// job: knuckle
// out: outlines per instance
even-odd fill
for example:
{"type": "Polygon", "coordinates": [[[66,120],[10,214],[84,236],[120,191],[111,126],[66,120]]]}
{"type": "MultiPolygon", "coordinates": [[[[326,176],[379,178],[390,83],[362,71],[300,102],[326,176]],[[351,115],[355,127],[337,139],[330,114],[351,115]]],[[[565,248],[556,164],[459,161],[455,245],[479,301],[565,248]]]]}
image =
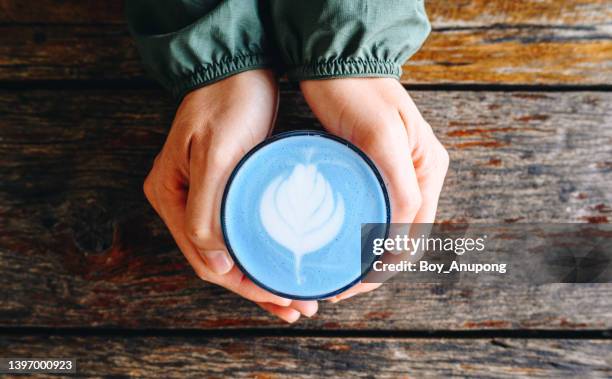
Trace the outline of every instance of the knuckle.
{"type": "Polygon", "coordinates": [[[216,240],[216,234],[212,228],[207,226],[195,225],[188,223],[187,228],[187,236],[197,247],[202,248],[208,246],[216,240]]]}
{"type": "Polygon", "coordinates": [[[164,172],[164,168],[167,167],[167,159],[164,150],[163,150],[159,153],[158,153],[154,159],[151,170],[150,171],[149,176],[152,176],[154,172],[155,173],[159,173],[164,172]]]}
{"type": "Polygon", "coordinates": [[[413,217],[418,211],[421,207],[423,201],[421,193],[413,193],[411,194],[405,193],[401,195],[403,196],[399,196],[397,200],[397,207],[401,210],[401,214],[407,217],[413,217]]]}
{"type": "Polygon", "coordinates": [[[145,195],[145,196],[149,202],[152,202],[154,198],[155,188],[154,190],[155,185],[151,175],[149,174],[145,179],[143,185],[143,191],[145,195]]]}
{"type": "Polygon", "coordinates": [[[448,152],[439,142],[436,149],[437,160],[439,165],[439,166],[445,170],[445,172],[448,168],[450,163],[450,157],[448,152]]]}
{"type": "Polygon", "coordinates": [[[159,155],[158,153],[154,159],[153,163],[153,167],[156,167],[161,164],[161,158],[162,154],[160,152],[159,155]]]}
{"type": "Polygon", "coordinates": [[[418,159],[421,167],[420,170],[420,175],[423,176],[444,177],[448,169],[450,163],[450,159],[448,151],[444,147],[436,138],[427,143],[427,147],[424,147],[419,155],[418,159]]]}

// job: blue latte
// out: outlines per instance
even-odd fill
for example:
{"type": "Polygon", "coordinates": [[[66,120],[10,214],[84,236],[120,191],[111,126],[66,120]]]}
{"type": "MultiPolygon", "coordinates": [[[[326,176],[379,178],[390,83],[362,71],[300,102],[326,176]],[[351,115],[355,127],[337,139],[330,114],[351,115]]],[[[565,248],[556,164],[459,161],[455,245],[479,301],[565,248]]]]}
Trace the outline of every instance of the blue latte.
{"type": "Polygon", "coordinates": [[[325,298],[351,286],[362,277],[361,252],[361,223],[388,223],[390,218],[387,194],[376,170],[371,162],[353,146],[347,142],[319,132],[294,132],[279,135],[253,149],[240,163],[231,177],[223,200],[222,213],[223,232],[229,249],[240,268],[259,285],[282,296],[293,298],[325,298]]]}

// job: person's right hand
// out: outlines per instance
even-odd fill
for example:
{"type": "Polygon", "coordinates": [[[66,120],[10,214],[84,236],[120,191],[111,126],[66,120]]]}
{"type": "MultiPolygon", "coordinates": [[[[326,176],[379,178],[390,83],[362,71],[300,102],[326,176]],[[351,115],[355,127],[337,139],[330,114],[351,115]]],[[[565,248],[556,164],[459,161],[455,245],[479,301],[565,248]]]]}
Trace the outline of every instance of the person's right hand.
{"type": "MultiPolygon", "coordinates": [[[[307,102],[314,113],[328,131],[352,142],[369,156],[380,170],[389,191],[392,213],[391,223],[412,224],[411,233],[423,229],[434,222],[439,198],[449,164],[449,157],[446,150],[436,137],[430,125],[426,121],[405,89],[398,80],[391,78],[341,78],[324,80],[310,80],[301,82],[300,86],[307,102]]],[[[371,291],[381,284],[362,282],[328,300],[334,302],[346,299],[357,294],[371,291]]]]}
{"type": "Polygon", "coordinates": [[[144,183],[144,191],[148,200],[166,224],[177,244],[199,277],[204,280],[222,286],[254,302],[287,322],[297,321],[301,314],[311,317],[319,307],[316,301],[295,301],[277,296],[259,287],[246,277],[233,263],[223,240],[220,223],[220,207],[224,188],[231,172],[238,162],[249,150],[266,137],[274,123],[278,100],[278,87],[273,73],[268,70],[254,70],[241,73],[193,91],[184,98],[177,111],[173,124],[163,148],[156,158],[152,169],[144,183]]]}

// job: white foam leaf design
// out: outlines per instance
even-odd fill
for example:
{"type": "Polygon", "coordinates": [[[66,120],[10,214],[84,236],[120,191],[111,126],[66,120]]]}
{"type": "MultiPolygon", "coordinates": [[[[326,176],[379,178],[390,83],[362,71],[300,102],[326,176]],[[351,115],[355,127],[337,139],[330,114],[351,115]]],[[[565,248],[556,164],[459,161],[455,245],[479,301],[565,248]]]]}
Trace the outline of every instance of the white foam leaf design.
{"type": "Polygon", "coordinates": [[[332,241],[338,234],[344,221],[345,211],[344,202],[340,194],[335,195],[329,183],[313,164],[297,164],[288,177],[278,176],[269,184],[263,194],[260,206],[260,218],[265,229],[272,239],[290,251],[294,256],[296,279],[301,284],[300,267],[302,257],[320,249],[332,241]]]}

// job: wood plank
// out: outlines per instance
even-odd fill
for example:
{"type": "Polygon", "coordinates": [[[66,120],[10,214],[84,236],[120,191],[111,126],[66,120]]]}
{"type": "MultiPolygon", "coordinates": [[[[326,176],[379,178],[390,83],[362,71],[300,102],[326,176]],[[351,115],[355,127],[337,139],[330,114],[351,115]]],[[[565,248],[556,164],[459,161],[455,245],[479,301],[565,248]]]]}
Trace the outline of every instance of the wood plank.
{"type": "MultiPolygon", "coordinates": [[[[508,28],[499,27],[485,30],[451,30],[433,33],[422,50],[404,65],[403,82],[417,84],[439,83],[546,84],[608,84],[612,82],[612,39],[597,30],[549,30],[532,27],[508,28]]],[[[146,77],[129,33],[121,26],[8,26],[0,28],[0,80],[42,80],[87,79],[101,80],[142,79],[146,77]]]]}
{"type": "MultiPolygon", "coordinates": [[[[502,0],[493,1],[475,0],[460,3],[438,0],[427,4],[435,30],[421,51],[405,64],[403,83],[428,84],[442,83],[519,84],[554,84],[595,85],[612,83],[612,41],[608,21],[612,16],[612,10],[607,1],[593,0],[547,2],[528,0],[514,2],[502,0]]],[[[141,79],[145,77],[137,53],[124,25],[120,1],[98,3],[70,1],[44,0],[39,7],[31,7],[23,2],[3,0],[0,4],[0,69],[0,80],[125,79],[141,79]]]]}
{"type": "Polygon", "coordinates": [[[125,22],[123,13],[124,1],[120,0],[97,1],[93,0],[37,0],[35,6],[27,1],[9,0],[0,0],[0,23],[39,23],[88,24],[94,23],[98,24],[119,23],[121,24],[125,22]]]}
{"type": "Polygon", "coordinates": [[[43,26],[0,26],[0,80],[99,80],[142,79],[146,76],[135,46],[126,28],[122,25],[64,26],[43,26]]]}
{"type": "Polygon", "coordinates": [[[475,26],[481,26],[497,24],[512,25],[563,25],[586,26],[609,23],[612,13],[609,0],[578,0],[574,1],[568,0],[550,1],[528,0],[471,0],[461,1],[427,0],[426,5],[427,13],[436,27],[475,26]]]}
{"type": "MultiPolygon", "coordinates": [[[[612,11],[608,0],[561,0],[552,2],[535,0],[467,0],[459,2],[451,2],[444,0],[427,0],[426,6],[429,17],[438,27],[460,26],[478,26],[494,24],[538,24],[561,25],[583,25],[608,23],[612,15],[612,11]]],[[[0,24],[10,23],[86,24],[96,23],[101,24],[124,24],[123,7],[124,0],[110,0],[103,2],[92,0],[38,0],[35,7],[23,1],[13,0],[0,0],[0,24]]]]}
{"type": "MultiPolygon", "coordinates": [[[[282,324],[247,302],[196,279],[141,193],[141,183],[164,138],[173,113],[171,102],[159,91],[63,90],[14,91],[0,91],[0,286],[4,289],[0,308],[0,325],[154,327],[189,328],[256,327],[282,324]]],[[[575,222],[610,222],[612,165],[611,92],[414,92],[412,96],[449,150],[452,162],[439,206],[438,220],[453,222],[575,222]]],[[[319,317],[300,323],[299,328],[358,329],[602,329],[612,327],[612,287],[605,285],[486,286],[417,284],[394,284],[339,305],[324,304],[319,317]]],[[[315,128],[319,125],[297,91],[283,89],[278,129],[315,128]]]]}
{"type": "Polygon", "coordinates": [[[571,340],[459,339],[455,340],[429,339],[330,338],[244,337],[235,338],[133,337],[26,337],[0,336],[0,349],[5,357],[77,357],[77,375],[98,377],[125,376],[175,378],[197,377],[270,378],[302,378],[337,377],[366,378],[453,377],[512,378],[518,377],[543,378],[578,377],[601,378],[612,376],[612,342],[608,340],[571,340]]]}
{"type": "Polygon", "coordinates": [[[434,31],[419,52],[404,64],[401,82],[413,84],[458,83],[489,84],[558,84],[591,85],[612,83],[612,34],[603,31],[603,27],[544,29],[534,26],[509,27],[495,26],[489,29],[480,30],[472,29],[451,29],[443,31],[434,31]]]}

